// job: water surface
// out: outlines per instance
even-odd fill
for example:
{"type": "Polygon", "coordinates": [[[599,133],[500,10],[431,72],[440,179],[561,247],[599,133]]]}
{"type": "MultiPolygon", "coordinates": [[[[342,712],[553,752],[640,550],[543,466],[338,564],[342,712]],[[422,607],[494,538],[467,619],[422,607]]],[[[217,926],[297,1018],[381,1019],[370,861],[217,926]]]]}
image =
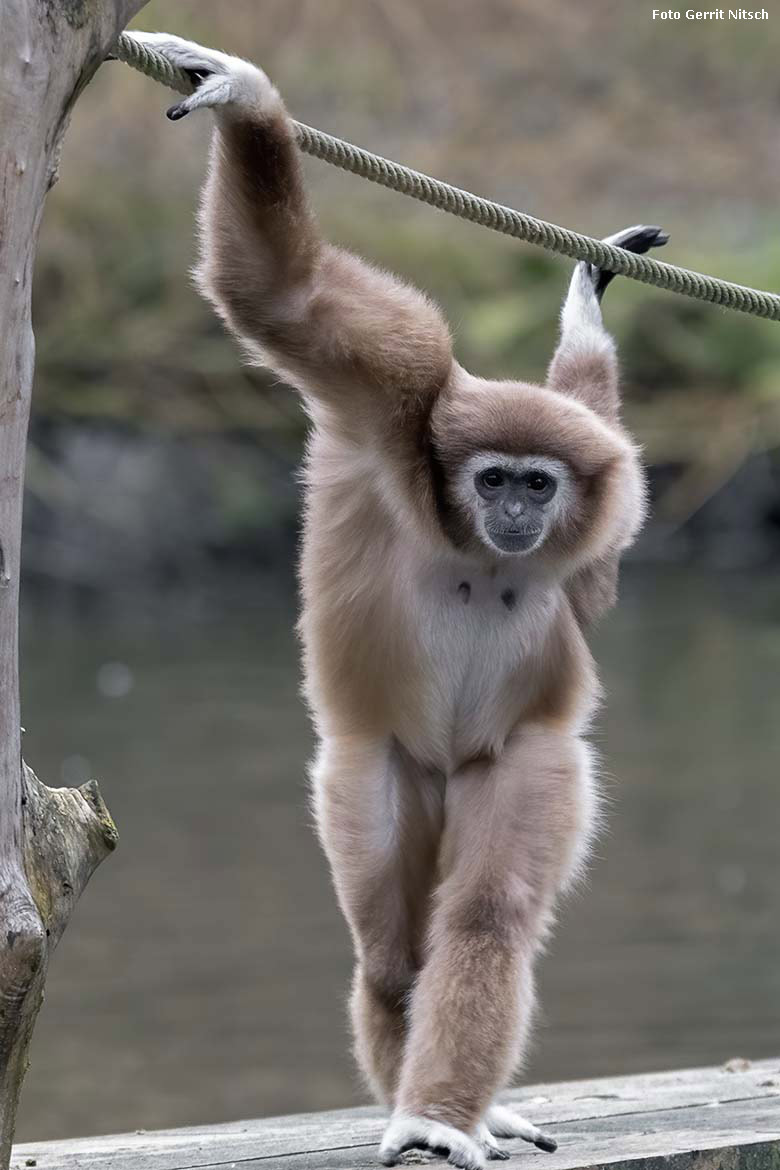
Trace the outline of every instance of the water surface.
{"type": "MultiPolygon", "coordinates": [[[[346,1105],[365,1100],[349,1056],[345,1017],[350,949],[306,810],[305,769],[312,741],[301,702],[290,588],[285,585],[260,597],[207,609],[169,604],[114,604],[109,614],[26,595],[23,618],[23,692],[26,758],[48,784],[75,783],[96,774],[121,833],[121,848],[97,871],[55,956],[34,1043],[19,1125],[20,1141],[206,1122],[346,1105]]],[[[780,1054],[780,584],[654,568],[630,572],[620,605],[595,640],[608,697],[595,737],[605,765],[610,828],[599,842],[587,885],[567,901],[539,979],[543,1010],[527,1072],[531,1080],[627,1072],[780,1054]]]]}

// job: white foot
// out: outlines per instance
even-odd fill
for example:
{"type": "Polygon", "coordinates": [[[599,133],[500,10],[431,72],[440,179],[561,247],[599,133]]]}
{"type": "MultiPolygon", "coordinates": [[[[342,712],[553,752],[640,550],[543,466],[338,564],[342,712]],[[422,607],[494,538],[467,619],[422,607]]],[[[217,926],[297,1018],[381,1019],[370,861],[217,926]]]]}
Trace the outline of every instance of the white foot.
{"type": "Polygon", "coordinates": [[[445,1153],[450,1164],[465,1170],[485,1170],[485,1158],[477,1141],[454,1127],[423,1117],[397,1111],[392,1117],[385,1132],[379,1151],[380,1159],[385,1166],[394,1166],[402,1153],[411,1149],[426,1149],[433,1152],[445,1153]]]}
{"type": "Polygon", "coordinates": [[[511,1109],[500,1105],[493,1105],[488,1110],[485,1117],[485,1123],[490,1133],[496,1137],[509,1138],[519,1138],[535,1145],[546,1152],[554,1152],[557,1148],[557,1142],[552,1138],[546,1135],[535,1126],[511,1109]]]}
{"type": "Polygon", "coordinates": [[[167,113],[170,120],[178,120],[196,108],[211,108],[229,105],[251,106],[254,110],[262,112],[279,105],[281,101],[275,88],[262,70],[249,62],[168,34],[133,31],[134,37],[158,52],[173,65],[187,71],[195,89],[194,93],[170,108],[167,113]]]}
{"type": "Polygon", "coordinates": [[[485,1156],[489,1160],[508,1160],[510,1155],[500,1147],[485,1122],[480,1122],[476,1128],[474,1135],[474,1139],[477,1143],[485,1156]]]}

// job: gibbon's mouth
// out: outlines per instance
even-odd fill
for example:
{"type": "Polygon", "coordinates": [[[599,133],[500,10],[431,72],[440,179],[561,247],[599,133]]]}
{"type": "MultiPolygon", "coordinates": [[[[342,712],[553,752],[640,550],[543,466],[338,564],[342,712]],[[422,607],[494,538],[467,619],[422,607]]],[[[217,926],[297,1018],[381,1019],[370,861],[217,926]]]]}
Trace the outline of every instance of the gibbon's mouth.
{"type": "Polygon", "coordinates": [[[492,543],[502,551],[510,553],[516,553],[530,550],[537,542],[542,533],[542,528],[517,530],[513,529],[499,530],[487,530],[492,543]]]}

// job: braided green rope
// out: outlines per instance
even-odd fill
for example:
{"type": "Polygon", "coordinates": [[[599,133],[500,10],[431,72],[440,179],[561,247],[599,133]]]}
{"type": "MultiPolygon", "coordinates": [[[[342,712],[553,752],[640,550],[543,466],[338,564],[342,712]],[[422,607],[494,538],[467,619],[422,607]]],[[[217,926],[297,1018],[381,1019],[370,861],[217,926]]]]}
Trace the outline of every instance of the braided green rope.
{"type": "MultiPolygon", "coordinates": [[[[474,223],[647,284],[763,318],[780,321],[780,296],[726,281],[659,261],[649,256],[636,254],[490,201],[405,167],[296,121],[295,128],[301,150],[333,165],[474,223]]],[[[193,91],[187,73],[173,65],[161,54],[128,33],[121,33],[116,49],[117,58],[173,89],[188,94],[193,91]]]]}

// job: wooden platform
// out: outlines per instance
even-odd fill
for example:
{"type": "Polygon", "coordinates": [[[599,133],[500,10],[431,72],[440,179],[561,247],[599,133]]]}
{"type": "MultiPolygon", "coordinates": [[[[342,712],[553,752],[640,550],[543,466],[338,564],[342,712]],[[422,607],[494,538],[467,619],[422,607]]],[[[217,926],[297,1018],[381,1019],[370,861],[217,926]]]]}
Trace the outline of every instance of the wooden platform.
{"type": "MultiPolygon", "coordinates": [[[[513,1154],[512,1163],[535,1170],[577,1170],[604,1166],[649,1170],[780,1170],[780,1059],[754,1063],[734,1062],[724,1067],[536,1086],[512,1092],[504,1098],[559,1141],[558,1153],[549,1155],[519,1141],[501,1143],[513,1154]]],[[[181,1129],[15,1146],[11,1167],[22,1170],[34,1165],[40,1170],[188,1170],[198,1167],[231,1170],[377,1170],[376,1152],[385,1117],[378,1108],[356,1109],[181,1129]]],[[[441,1160],[412,1152],[404,1156],[406,1164],[442,1164],[441,1160]]]]}

